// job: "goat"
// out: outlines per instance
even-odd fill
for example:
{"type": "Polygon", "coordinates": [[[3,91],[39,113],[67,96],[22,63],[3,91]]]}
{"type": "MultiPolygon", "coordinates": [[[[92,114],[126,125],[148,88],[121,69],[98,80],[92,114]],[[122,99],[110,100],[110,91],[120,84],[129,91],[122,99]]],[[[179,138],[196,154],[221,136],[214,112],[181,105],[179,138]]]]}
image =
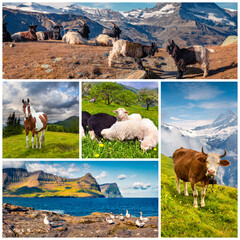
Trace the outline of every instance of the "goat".
{"type": "Polygon", "coordinates": [[[148,56],[154,56],[155,52],[158,52],[158,49],[155,43],[151,43],[153,44],[150,46],[143,46],[142,44],[138,43],[132,43],[126,40],[124,40],[120,39],[122,40],[117,40],[117,41],[113,43],[113,47],[109,54],[108,60],[108,64],[110,68],[112,65],[112,60],[117,57],[121,54],[126,57],[131,57],[137,62],[138,68],[139,69],[144,70],[144,67],[143,67],[141,58],[144,58],[148,56]]]}
{"type": "Polygon", "coordinates": [[[67,43],[70,44],[83,44],[87,45],[88,44],[87,40],[84,39],[79,33],[80,32],[70,31],[68,32],[63,36],[62,41],[67,43]]]}
{"type": "Polygon", "coordinates": [[[104,34],[100,34],[95,40],[95,44],[97,45],[106,46],[112,46],[115,41],[116,40],[108,35],[104,34]]]}
{"type": "Polygon", "coordinates": [[[173,40],[171,42],[169,39],[169,44],[167,47],[167,52],[171,55],[174,60],[178,70],[178,77],[176,78],[181,79],[183,75],[183,74],[186,70],[186,66],[189,65],[198,63],[202,66],[201,67],[204,72],[203,77],[205,77],[208,75],[209,67],[209,59],[208,52],[215,52],[214,50],[210,49],[206,49],[205,47],[198,45],[194,45],[187,48],[183,48],[181,49],[177,46],[173,40]]]}
{"type": "Polygon", "coordinates": [[[85,20],[83,20],[79,19],[79,20],[83,25],[78,27],[80,27],[78,31],[78,32],[82,37],[83,38],[89,40],[89,36],[90,32],[89,26],[87,25],[85,20]]]}
{"type": "Polygon", "coordinates": [[[3,23],[3,42],[11,42],[12,40],[10,33],[8,32],[6,27],[7,23],[4,21],[7,15],[10,15],[8,14],[7,14],[3,16],[3,21],[2,19],[3,23]]]}
{"type": "Polygon", "coordinates": [[[38,41],[39,40],[50,40],[48,39],[57,40],[62,40],[61,34],[60,33],[62,26],[60,24],[56,23],[52,20],[48,19],[48,21],[52,22],[54,26],[53,27],[54,30],[52,31],[43,31],[35,33],[37,34],[38,41]]]}
{"type": "Polygon", "coordinates": [[[29,28],[29,30],[24,32],[18,32],[14,34],[11,36],[13,41],[37,41],[36,28],[39,26],[37,25],[30,25],[29,28]]]}
{"type": "Polygon", "coordinates": [[[107,35],[110,37],[117,39],[121,38],[120,37],[120,35],[122,32],[118,26],[117,26],[112,22],[110,23],[114,26],[113,27],[110,31],[110,29],[103,29],[103,30],[102,34],[107,35]]]}

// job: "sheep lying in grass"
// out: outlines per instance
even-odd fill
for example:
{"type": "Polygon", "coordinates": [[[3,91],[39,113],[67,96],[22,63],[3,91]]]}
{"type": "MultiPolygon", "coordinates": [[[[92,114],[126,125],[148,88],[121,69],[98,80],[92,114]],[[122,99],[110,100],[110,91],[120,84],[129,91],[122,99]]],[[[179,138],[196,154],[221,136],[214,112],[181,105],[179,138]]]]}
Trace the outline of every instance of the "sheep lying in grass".
{"type": "Polygon", "coordinates": [[[96,45],[107,46],[112,46],[115,41],[115,39],[105,34],[101,34],[95,39],[95,43],[96,45]]]}
{"type": "Polygon", "coordinates": [[[105,113],[100,113],[93,115],[89,118],[87,124],[88,122],[89,135],[90,133],[91,140],[94,140],[96,137],[99,142],[101,140],[98,138],[102,138],[101,132],[103,129],[110,128],[116,121],[117,120],[116,117],[110,115],[105,113]]]}
{"type": "Polygon", "coordinates": [[[110,67],[112,67],[112,63],[113,59],[118,57],[121,54],[126,57],[131,57],[136,61],[138,68],[139,69],[144,70],[144,67],[143,67],[141,58],[144,58],[148,56],[154,56],[155,52],[159,51],[155,43],[151,43],[153,44],[150,46],[143,46],[142,44],[138,43],[132,43],[126,40],[123,40],[121,39],[113,43],[113,47],[109,54],[108,61],[109,68],[110,67]]]}
{"type": "Polygon", "coordinates": [[[117,108],[119,109],[112,111],[115,113],[117,113],[117,121],[135,120],[139,121],[143,119],[142,118],[140,114],[134,114],[128,115],[129,112],[127,111],[123,108],[117,108]]]}
{"type": "Polygon", "coordinates": [[[84,136],[85,136],[87,129],[88,124],[88,120],[91,116],[91,114],[86,111],[82,111],[82,126],[84,134],[84,136]]]}
{"type": "Polygon", "coordinates": [[[102,135],[104,139],[113,140],[117,140],[121,141],[128,140],[132,140],[136,138],[141,142],[141,148],[144,150],[148,150],[153,148],[157,145],[158,141],[158,130],[152,121],[148,119],[143,119],[140,121],[132,120],[122,121],[118,121],[109,128],[101,131],[101,135],[102,135]]]}
{"type": "Polygon", "coordinates": [[[88,44],[87,40],[82,37],[79,33],[79,32],[70,31],[68,32],[63,36],[62,41],[67,43],[70,44],[81,44],[88,45],[88,44]]]}

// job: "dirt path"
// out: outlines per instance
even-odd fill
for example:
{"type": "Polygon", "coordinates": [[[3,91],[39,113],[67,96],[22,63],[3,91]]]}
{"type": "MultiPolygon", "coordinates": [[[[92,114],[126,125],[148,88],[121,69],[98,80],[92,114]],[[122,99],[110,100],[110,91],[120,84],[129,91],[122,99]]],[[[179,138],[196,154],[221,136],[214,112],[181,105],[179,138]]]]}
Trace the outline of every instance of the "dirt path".
{"type": "MultiPolygon", "coordinates": [[[[3,78],[6,79],[124,79],[137,70],[136,64],[131,58],[121,57],[114,60],[113,67],[108,67],[107,62],[108,54],[112,47],[107,47],[87,45],[71,45],[56,41],[46,41],[44,42],[25,42],[13,43],[13,47],[8,43],[3,43],[3,78]]],[[[208,79],[237,79],[237,43],[232,45],[221,47],[210,47],[216,51],[210,54],[210,69],[208,79]]],[[[154,57],[143,59],[143,64],[149,73],[148,78],[163,79],[175,79],[177,75],[177,69],[173,60],[165,49],[159,49],[159,51],[154,57]]],[[[184,75],[184,79],[199,79],[203,78],[202,70],[197,66],[188,66],[187,71],[184,75]]]]}

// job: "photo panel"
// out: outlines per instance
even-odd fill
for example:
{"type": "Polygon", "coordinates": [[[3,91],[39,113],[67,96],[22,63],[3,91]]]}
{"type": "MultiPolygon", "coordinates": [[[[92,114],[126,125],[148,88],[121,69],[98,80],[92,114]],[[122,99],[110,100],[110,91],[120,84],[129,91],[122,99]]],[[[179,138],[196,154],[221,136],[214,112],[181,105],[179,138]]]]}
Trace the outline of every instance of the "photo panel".
{"type": "Polygon", "coordinates": [[[238,148],[237,134],[238,128],[237,112],[238,102],[237,98],[238,94],[238,82],[163,82],[161,85],[161,116],[162,120],[161,135],[161,237],[237,237],[238,229],[238,148]],[[172,222],[173,218],[178,220],[172,222]]]}

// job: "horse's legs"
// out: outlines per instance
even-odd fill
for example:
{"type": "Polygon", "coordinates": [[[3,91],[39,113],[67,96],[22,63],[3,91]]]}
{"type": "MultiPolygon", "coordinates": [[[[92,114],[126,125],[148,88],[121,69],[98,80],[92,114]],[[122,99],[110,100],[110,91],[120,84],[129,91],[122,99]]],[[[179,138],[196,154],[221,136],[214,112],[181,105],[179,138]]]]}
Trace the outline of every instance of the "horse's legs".
{"type": "Polygon", "coordinates": [[[45,142],[45,130],[44,130],[42,131],[41,132],[40,141],[40,145],[39,149],[41,149],[41,144],[45,142]]]}
{"type": "Polygon", "coordinates": [[[26,147],[29,148],[29,131],[25,129],[26,137],[26,143],[27,143],[26,147]]]}
{"type": "Polygon", "coordinates": [[[32,145],[32,149],[34,149],[34,132],[32,132],[32,141],[31,139],[32,145]]]}
{"type": "MultiPolygon", "coordinates": [[[[37,132],[36,135],[36,148],[38,148],[39,136],[37,132]]],[[[41,149],[41,145],[40,143],[40,147],[41,149]]]]}

